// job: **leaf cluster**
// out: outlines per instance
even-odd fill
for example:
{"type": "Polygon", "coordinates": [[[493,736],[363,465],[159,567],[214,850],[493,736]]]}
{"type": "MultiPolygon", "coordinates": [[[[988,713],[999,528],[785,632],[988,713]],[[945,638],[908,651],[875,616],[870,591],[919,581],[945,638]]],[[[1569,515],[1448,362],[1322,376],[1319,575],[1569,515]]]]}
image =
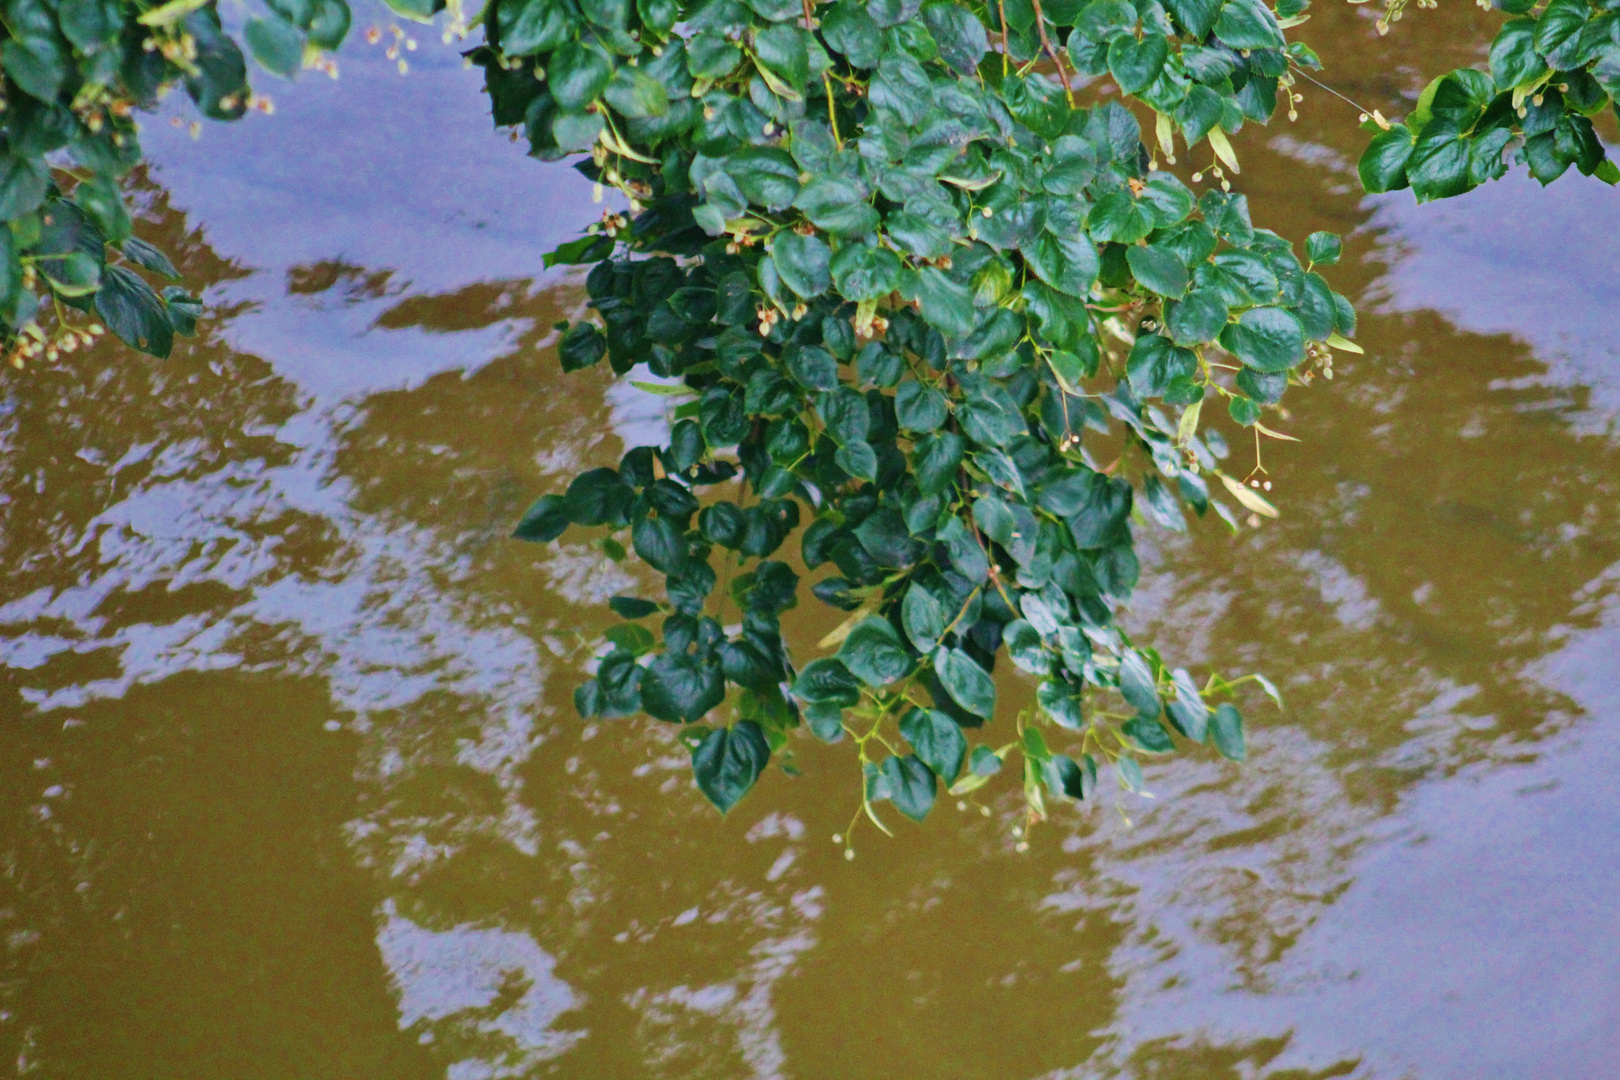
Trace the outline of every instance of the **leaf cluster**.
{"type": "Polygon", "coordinates": [[[1552,0],[1539,7],[1531,0],[1503,0],[1495,5],[1510,15],[1489,47],[1488,72],[1463,68],[1435,78],[1423,92],[1413,113],[1399,125],[1365,125],[1377,132],[1359,162],[1359,174],[1367,191],[1384,192],[1410,187],[1419,201],[1456,196],[1504,175],[1510,161],[1523,164],[1543,186],[1562,176],[1571,167],[1612,184],[1620,183],[1620,170],[1608,157],[1591,119],[1615,106],[1620,90],[1620,16],[1616,4],[1569,0],[1552,0]]]}
{"type": "Polygon", "coordinates": [[[1214,166],[1238,167],[1225,134],[1270,115],[1290,58],[1275,13],[1256,0],[1020,4],[967,5],[944,0],[573,4],[572,0],[500,0],[478,61],[484,67],[497,123],[524,126],[536,157],[590,154],[578,167],[631,205],[548,260],[585,265],[592,317],[567,327],[558,349],[566,371],[606,362],[621,376],[645,366],[679,400],[668,446],[640,447],[534,504],[515,535],[549,542],[571,526],[598,529],[610,555],[630,548],[665,579],[662,597],[615,601],[624,618],[575,701],[583,716],[649,715],[686,726],[698,787],[723,810],[736,803],[801,726],[828,742],[851,737],[865,771],[863,806],[885,801],[921,819],[943,785],[966,796],[1017,753],[1031,807],[1094,791],[1099,758],[1139,789],[1138,755],[1170,752],[1179,738],[1242,757],[1241,719],[1218,677],[1201,686],[1128,638],[1117,621],[1140,576],[1134,531],[1144,521],[1179,532],[1192,514],[1275,513],[1260,495],[1220,471],[1225,442],[1198,429],[1206,397],[1224,398],[1235,421],[1253,425],[1330,342],[1349,349],[1355,314],[1311,264],[1337,260],[1337,237],[1314,235],[1303,264],[1286,240],[1253,224],[1244,196],[1213,188],[1200,196],[1154,162],[1133,112],[1114,101],[1084,107],[1071,93],[1076,77],[1106,75],[1157,112],[1161,148],[1209,143],[1214,166]],[[817,598],[852,614],[822,645],[837,652],[794,666],[778,617],[797,601],[798,574],[781,550],[793,533],[817,598]],[[1036,677],[1036,705],[1018,716],[1012,744],[967,746],[999,711],[994,671],[1005,661],[1036,677]]]}

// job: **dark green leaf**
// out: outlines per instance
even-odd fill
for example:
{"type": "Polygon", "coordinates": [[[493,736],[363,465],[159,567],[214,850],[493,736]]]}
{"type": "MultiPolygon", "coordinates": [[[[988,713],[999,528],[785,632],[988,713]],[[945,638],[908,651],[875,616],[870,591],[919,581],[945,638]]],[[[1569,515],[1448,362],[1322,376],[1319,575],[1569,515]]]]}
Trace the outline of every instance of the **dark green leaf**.
{"type": "Polygon", "coordinates": [[[1174,742],[1158,720],[1139,716],[1126,721],[1122,726],[1122,731],[1139,749],[1149,753],[1168,753],[1174,750],[1174,742]]]}
{"type": "Polygon", "coordinates": [[[1189,277],[1187,267],[1176,254],[1163,247],[1151,246],[1133,246],[1127,249],[1127,261],[1136,280],[1147,289],[1162,296],[1176,298],[1183,296],[1187,289],[1189,277]]]}
{"type": "Polygon", "coordinates": [[[792,687],[794,695],[809,703],[826,703],[848,708],[858,704],[861,696],[861,682],[836,658],[821,658],[812,661],[800,672],[792,687]]]}
{"type": "Polygon", "coordinates": [[[937,710],[912,709],[900,721],[900,732],[912,747],[917,757],[936,775],[948,784],[954,782],[961,770],[967,750],[966,740],[959,725],[948,716],[937,710]]]}
{"type": "Polygon", "coordinates": [[[937,779],[934,772],[915,755],[908,755],[904,758],[890,757],[884,760],[881,767],[889,799],[900,812],[915,822],[922,822],[936,801],[937,779]]]}
{"type": "Polygon", "coordinates": [[[924,438],[917,443],[911,455],[911,465],[915,472],[919,490],[925,495],[932,495],[945,491],[955,482],[964,454],[964,442],[956,432],[944,431],[924,438]]]}
{"type": "Polygon", "coordinates": [[[726,812],[751,789],[768,763],[770,755],[769,746],[760,727],[753,721],[743,720],[730,729],[717,729],[709,733],[693,752],[693,771],[698,788],[721,812],[726,812]]]}
{"type": "Polygon", "coordinates": [[[646,517],[636,522],[632,529],[633,545],[638,555],[651,566],[667,574],[677,574],[685,564],[687,557],[685,537],[680,529],[670,520],[661,516],[656,518],[646,517]]]}
{"type": "Polygon", "coordinates": [[[935,669],[941,683],[954,701],[970,713],[988,719],[992,717],[995,709],[996,693],[993,680],[968,654],[957,648],[941,648],[934,655],[935,669]]]}
{"type": "Polygon", "coordinates": [[[1166,323],[1172,339],[1179,345],[1190,346],[1214,340],[1227,324],[1229,309],[1219,293],[1212,289],[1194,289],[1170,310],[1166,323]]]}
{"type": "Polygon", "coordinates": [[[299,30],[279,18],[251,18],[244,24],[243,37],[257,62],[268,71],[290,79],[301,68],[304,43],[304,39],[299,30]]]}
{"type": "Polygon", "coordinates": [[[1408,163],[1413,154],[1414,143],[1411,132],[1403,125],[1394,125],[1390,130],[1380,133],[1371,140],[1358,163],[1358,172],[1365,190],[1371,193],[1380,193],[1399,190],[1408,186],[1408,163]]]}
{"type": "Polygon", "coordinates": [[[1241,712],[1230,703],[1219,705],[1210,721],[1210,735],[1215,746],[1222,755],[1233,761],[1243,761],[1246,757],[1246,747],[1241,712]]]}
{"type": "Polygon", "coordinates": [[[620,114],[629,118],[643,118],[663,115],[668,109],[668,99],[662,84],[636,67],[621,65],[616,71],[603,93],[604,99],[620,114]]]}
{"type": "Polygon", "coordinates": [[[689,722],[696,721],[721,704],[725,695],[725,680],[717,659],[705,659],[691,655],[666,652],[655,657],[642,675],[640,685],[643,708],[653,717],[670,722],[689,722]]]}
{"type": "Polygon", "coordinates": [[[1220,336],[1221,345],[1246,364],[1262,372],[1284,371],[1297,365],[1304,359],[1304,334],[1298,318],[1287,310],[1277,307],[1260,307],[1244,312],[1235,323],[1229,324],[1220,336]]]}
{"type": "Polygon", "coordinates": [[[937,646],[940,637],[949,625],[951,614],[936,595],[922,583],[914,581],[908,588],[902,606],[902,621],[908,638],[920,652],[929,653],[937,646]]]}
{"type": "Polygon", "coordinates": [[[547,68],[547,82],[551,93],[559,108],[565,111],[579,111],[599,97],[607,87],[613,74],[612,68],[607,59],[597,49],[578,42],[573,42],[563,46],[553,53],[547,68]]]}
{"type": "Polygon", "coordinates": [[[935,431],[944,425],[949,415],[945,396],[938,390],[914,381],[908,380],[901,383],[897,389],[895,400],[896,417],[900,426],[907,430],[924,433],[935,431]]]}
{"type": "Polygon", "coordinates": [[[173,329],[164,303],[143,279],[123,267],[108,267],[101,277],[101,284],[95,295],[95,309],[108,328],[129,345],[159,358],[166,358],[172,349],[173,329]]]}
{"type": "Polygon", "coordinates": [[[923,317],[927,322],[948,336],[961,336],[971,332],[977,321],[973,306],[971,293],[967,286],[957,283],[936,267],[929,266],[902,275],[901,293],[907,300],[915,300],[920,304],[923,317]]]}
{"type": "Polygon", "coordinates": [[[1333,265],[1339,261],[1342,251],[1342,241],[1336,233],[1318,231],[1309,235],[1306,244],[1307,257],[1312,264],[1333,265]]]}
{"type": "Polygon", "coordinates": [[[771,258],[783,283],[801,298],[811,299],[825,292],[831,285],[830,261],[832,252],[820,238],[788,231],[778,235],[773,244],[771,258]]]}
{"type": "Polygon", "coordinates": [[[154,246],[131,235],[122,241],[121,250],[125,256],[143,268],[177,281],[181,277],[166,255],[154,246]]]}
{"type": "Polygon", "coordinates": [[[562,534],[570,523],[566,499],[557,495],[545,495],[536,501],[525,513],[512,534],[514,538],[534,542],[549,542],[562,534]]]}
{"type": "Polygon", "coordinates": [[[912,659],[907,655],[900,637],[888,620],[874,616],[863,620],[852,629],[839,650],[838,658],[848,670],[870,686],[881,687],[897,681],[909,673],[914,665],[912,659]]]}
{"type": "Polygon", "coordinates": [[[1054,289],[1080,299],[1086,298],[1099,270],[1100,263],[1095,247],[1083,234],[1067,240],[1044,231],[1032,244],[1024,249],[1025,256],[1038,277],[1054,289]]]}
{"type": "Polygon", "coordinates": [[[644,599],[624,596],[615,596],[609,600],[609,608],[622,617],[628,619],[639,619],[657,613],[660,609],[658,604],[644,599]]]}
{"type": "Polygon", "coordinates": [[[1051,656],[1045,648],[1039,632],[1025,619],[1016,619],[1005,627],[1003,633],[1009,657],[1018,668],[1029,673],[1043,675],[1049,673],[1051,666],[1051,656]]]}
{"type": "Polygon", "coordinates": [[[1149,32],[1139,41],[1128,35],[1115,36],[1109,47],[1108,56],[1109,70],[1121,91],[1127,94],[1138,94],[1158,78],[1168,55],[1168,45],[1164,37],[1149,32]]]}
{"type": "Polygon", "coordinates": [[[1119,674],[1121,693],[1129,704],[1137,710],[1139,716],[1150,719],[1159,716],[1161,705],[1151,670],[1142,655],[1134,650],[1127,650],[1121,658],[1119,674]]]}
{"type": "Polygon", "coordinates": [[[563,334],[558,347],[562,369],[566,372],[579,370],[599,362],[607,351],[607,340],[594,324],[581,322],[573,325],[563,334]]]}
{"type": "MultiPolygon", "coordinates": [[[[848,244],[831,258],[830,267],[833,280],[844,299],[858,302],[875,300],[887,295],[898,287],[903,267],[899,257],[887,249],[858,244],[848,244]]],[[[870,209],[865,203],[860,203],[861,208],[870,209]]]]}

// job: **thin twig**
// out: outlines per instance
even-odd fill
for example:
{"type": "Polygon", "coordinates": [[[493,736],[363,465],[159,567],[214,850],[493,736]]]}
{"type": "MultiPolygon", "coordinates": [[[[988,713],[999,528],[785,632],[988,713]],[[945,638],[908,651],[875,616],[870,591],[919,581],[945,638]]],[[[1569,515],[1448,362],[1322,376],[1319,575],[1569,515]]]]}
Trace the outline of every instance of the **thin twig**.
{"type": "Polygon", "coordinates": [[[1361,106],[1338,91],[1314,78],[1297,65],[1293,65],[1294,72],[1317,86],[1350,105],[1361,113],[1370,116],[1374,111],[1361,106]]]}
{"type": "Polygon", "coordinates": [[[1075,104],[1069,77],[1059,56],[1052,44],[1046,31],[1040,0],[1032,0],[1032,5],[1041,43],[1044,50],[1058,68],[1058,72],[1071,110],[1075,104]]]}

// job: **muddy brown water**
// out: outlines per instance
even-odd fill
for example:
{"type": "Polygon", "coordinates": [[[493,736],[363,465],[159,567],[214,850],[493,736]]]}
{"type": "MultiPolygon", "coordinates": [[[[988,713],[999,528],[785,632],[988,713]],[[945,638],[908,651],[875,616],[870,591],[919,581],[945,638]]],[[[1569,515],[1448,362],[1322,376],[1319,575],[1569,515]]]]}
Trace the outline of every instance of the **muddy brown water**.
{"type": "MultiPolygon", "coordinates": [[[[797,744],[798,779],[775,771],[724,821],[694,791],[673,730],[646,719],[583,725],[569,703],[604,598],[639,581],[578,538],[544,550],[504,539],[528,500],[658,434],[664,403],[592,372],[561,378],[548,335],[580,301],[576,284],[539,273],[539,256],[595,216],[588,184],[489,133],[476,74],[427,41],[406,78],[360,43],[345,53],[342,79],[281,88],[276,115],[190,137],[149,121],[143,224],[216,306],[201,335],[161,363],[109,345],[0,380],[0,1075],[85,1078],[756,1077],[1571,1080],[1619,1075],[1620,579],[1620,210],[1610,189],[1571,177],[1542,192],[1521,176],[1436,207],[1358,195],[1354,109],[1308,87],[1299,122],[1244,132],[1242,182],[1258,222],[1297,239],[1321,227],[1350,236],[1334,285],[1360,299],[1365,354],[1289,400],[1288,428],[1305,442],[1265,448],[1281,521],[1234,535],[1211,517],[1182,537],[1143,529],[1149,564],[1131,624],[1194,670],[1268,671],[1287,695],[1286,712],[1246,698],[1252,760],[1241,768],[1198,753],[1149,765],[1150,799],[1109,792],[1098,806],[1060,810],[1016,851],[1013,784],[886,840],[863,823],[849,863],[830,839],[848,828],[858,779],[849,748],[797,744]]],[[[1332,84],[1363,105],[1401,114],[1427,74],[1480,57],[1495,17],[1474,10],[1416,11],[1382,40],[1364,7],[1324,6],[1302,34],[1322,49],[1332,84]]],[[[809,602],[791,620],[805,645],[837,620],[809,602]]]]}

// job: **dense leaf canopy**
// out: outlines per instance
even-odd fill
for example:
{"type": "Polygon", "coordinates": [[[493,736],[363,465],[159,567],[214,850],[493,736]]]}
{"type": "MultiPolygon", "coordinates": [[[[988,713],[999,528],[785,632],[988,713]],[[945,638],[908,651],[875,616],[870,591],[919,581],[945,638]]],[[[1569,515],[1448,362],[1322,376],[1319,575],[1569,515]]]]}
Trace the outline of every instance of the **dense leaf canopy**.
{"type": "MultiPolygon", "coordinates": [[[[1103,763],[1130,789],[1142,783],[1138,757],[1205,742],[1233,760],[1246,752],[1232,681],[1171,667],[1117,622],[1140,574],[1134,532],[1147,524],[1175,531],[1212,510],[1234,527],[1277,513],[1256,487],[1224,470],[1225,442],[1199,423],[1212,402],[1258,433],[1286,390],[1331,367],[1331,349],[1354,350],[1355,312],[1319,271],[1339,259],[1339,238],[1318,232],[1295,246],[1252,221],[1230,135],[1269,117],[1318,58],[1284,31],[1305,21],[1303,0],[838,0],[493,0],[475,20],[495,125],[523,129],[537,158],[566,159],[628,203],[546,261],[587,267],[588,317],[559,329],[563,371],[601,364],[677,401],[667,446],[639,447],[534,503],[515,535],[544,543],[580,527],[664,576],[662,595],[614,599],[619,617],[575,702],[584,717],[647,715],[683,726],[699,790],[725,811],[753,786],[796,728],[857,746],[867,813],[881,800],[919,821],[945,789],[965,796],[1018,757],[1032,816],[1050,800],[1091,798],[1103,763]],[[817,598],[850,614],[814,658],[796,665],[781,635],[780,614],[797,603],[803,572],[817,598]],[[993,674],[1002,657],[1037,681],[1029,706],[1005,718],[993,674]],[[1164,167],[1179,158],[1206,164],[1186,183],[1164,167]]],[[[232,120],[254,105],[243,48],[277,76],[326,63],[351,22],[344,0],[276,0],[229,32],[211,1],[5,0],[0,212],[0,332],[14,361],[86,340],[101,327],[160,358],[203,312],[178,285],[167,257],[135,237],[117,182],[141,159],[133,114],[179,83],[206,117],[232,120]]],[[[1620,20],[1587,0],[1511,1],[1488,66],[1436,78],[1403,124],[1372,114],[1360,174],[1370,192],[1411,187],[1419,199],[1452,196],[1502,174],[1514,155],[1545,183],[1569,169],[1620,180],[1590,124],[1620,86],[1620,20]]],[[[437,0],[389,0],[402,17],[432,19],[437,0]]],[[[1400,17],[1403,0],[1388,0],[1381,27],[1400,17]]]]}

